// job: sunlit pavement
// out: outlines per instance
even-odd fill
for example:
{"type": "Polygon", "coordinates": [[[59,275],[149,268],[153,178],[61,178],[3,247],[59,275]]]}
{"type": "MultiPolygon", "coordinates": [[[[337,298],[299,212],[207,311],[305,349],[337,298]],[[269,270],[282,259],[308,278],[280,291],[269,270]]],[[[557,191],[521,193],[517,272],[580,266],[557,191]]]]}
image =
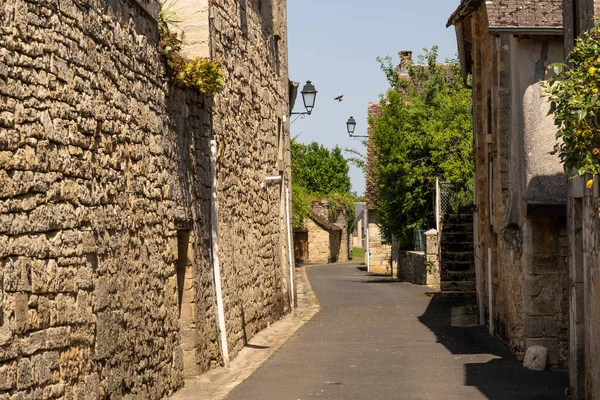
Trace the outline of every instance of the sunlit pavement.
{"type": "Polygon", "coordinates": [[[483,326],[459,327],[451,326],[452,309],[462,306],[455,301],[427,295],[428,288],[398,282],[386,277],[371,275],[360,263],[308,267],[308,276],[323,309],[301,329],[245,381],[234,389],[227,398],[231,400],[242,399],[379,399],[564,399],[568,379],[565,371],[534,372],[523,368],[500,341],[489,336],[483,326]]]}

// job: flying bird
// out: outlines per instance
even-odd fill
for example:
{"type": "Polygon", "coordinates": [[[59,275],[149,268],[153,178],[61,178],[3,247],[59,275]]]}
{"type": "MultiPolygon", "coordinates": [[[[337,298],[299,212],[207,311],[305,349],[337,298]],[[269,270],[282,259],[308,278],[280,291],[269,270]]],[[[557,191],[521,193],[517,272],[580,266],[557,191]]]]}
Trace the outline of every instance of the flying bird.
{"type": "Polygon", "coordinates": [[[334,100],[338,100],[336,101],[341,102],[343,97],[343,95],[342,95],[335,97],[334,100]]]}

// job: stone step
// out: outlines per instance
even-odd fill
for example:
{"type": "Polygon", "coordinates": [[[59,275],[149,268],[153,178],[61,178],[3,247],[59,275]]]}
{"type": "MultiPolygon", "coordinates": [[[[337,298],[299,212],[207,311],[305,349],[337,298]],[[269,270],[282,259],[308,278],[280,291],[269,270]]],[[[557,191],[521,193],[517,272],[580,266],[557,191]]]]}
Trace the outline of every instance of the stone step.
{"type": "Polygon", "coordinates": [[[473,252],[474,247],[472,242],[463,242],[461,243],[442,243],[440,247],[441,247],[442,254],[456,252],[473,252]]]}
{"type": "Polygon", "coordinates": [[[453,291],[470,292],[476,290],[476,281],[441,281],[441,291],[453,291]]]}
{"type": "Polygon", "coordinates": [[[445,222],[466,221],[472,221],[473,219],[473,214],[470,213],[466,214],[462,213],[458,214],[450,213],[452,214],[447,214],[443,215],[442,220],[445,222]]]}
{"type": "Polygon", "coordinates": [[[462,301],[464,299],[465,301],[469,300],[473,302],[476,301],[476,291],[446,291],[442,290],[437,296],[442,299],[459,299],[459,297],[462,301]]]}
{"type": "Polygon", "coordinates": [[[443,231],[442,236],[441,234],[442,240],[455,241],[458,239],[461,239],[467,241],[471,241],[472,243],[474,235],[472,231],[468,232],[461,231],[459,232],[455,232],[443,231]]]}
{"type": "Polygon", "coordinates": [[[474,270],[455,271],[445,270],[440,271],[442,281],[476,281],[476,275],[474,270]]]}
{"type": "Polygon", "coordinates": [[[442,231],[442,237],[444,234],[455,233],[465,233],[472,234],[473,230],[473,226],[472,223],[466,223],[462,224],[443,224],[441,229],[442,231]]]}
{"type": "Polygon", "coordinates": [[[440,266],[441,270],[452,271],[465,271],[470,269],[474,269],[474,261],[467,261],[457,262],[459,261],[446,262],[442,260],[440,264],[440,266]]]}
{"type": "Polygon", "coordinates": [[[469,261],[473,261],[474,257],[474,255],[473,251],[465,251],[461,252],[442,252],[441,257],[441,261],[445,263],[459,261],[457,262],[469,261]]]}

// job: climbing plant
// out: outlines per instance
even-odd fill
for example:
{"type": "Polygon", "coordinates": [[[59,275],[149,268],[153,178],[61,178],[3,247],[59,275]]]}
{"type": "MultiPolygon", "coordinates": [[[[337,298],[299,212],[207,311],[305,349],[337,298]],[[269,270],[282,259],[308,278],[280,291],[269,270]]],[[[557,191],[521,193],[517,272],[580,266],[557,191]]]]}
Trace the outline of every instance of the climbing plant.
{"type": "MultiPolygon", "coordinates": [[[[553,153],[558,155],[566,171],[574,176],[582,176],[586,174],[597,175],[600,171],[600,127],[599,123],[600,109],[600,97],[599,93],[600,85],[600,28],[597,26],[577,40],[576,45],[568,57],[565,63],[556,63],[549,66],[549,71],[554,73],[546,83],[546,90],[550,103],[550,109],[549,114],[553,114],[554,119],[557,130],[556,136],[559,140],[555,144],[553,153]]],[[[594,184],[591,178],[587,183],[588,189],[594,184]]]]}
{"type": "Polygon", "coordinates": [[[186,58],[182,53],[182,39],[173,29],[180,21],[174,8],[176,1],[162,1],[158,19],[158,24],[160,40],[159,41],[159,51],[166,62],[169,75],[175,85],[184,88],[195,88],[201,93],[218,93],[224,86],[223,74],[217,61],[199,57],[191,59],[186,58]]]}

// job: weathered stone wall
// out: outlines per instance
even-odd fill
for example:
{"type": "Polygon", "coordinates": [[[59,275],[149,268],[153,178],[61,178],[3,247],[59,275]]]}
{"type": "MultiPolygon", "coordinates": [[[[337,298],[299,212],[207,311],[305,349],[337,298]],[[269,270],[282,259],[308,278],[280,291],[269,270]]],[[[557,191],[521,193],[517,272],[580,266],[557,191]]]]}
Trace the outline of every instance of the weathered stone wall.
{"type": "Polygon", "coordinates": [[[313,264],[324,264],[333,262],[332,255],[338,255],[335,250],[339,250],[339,231],[329,231],[314,221],[310,218],[307,218],[305,224],[308,234],[308,257],[305,262],[313,264]],[[337,244],[336,249],[332,249],[332,239],[334,245],[337,244]]]}
{"type": "Polygon", "coordinates": [[[367,231],[368,239],[368,257],[369,271],[374,273],[392,275],[392,247],[391,243],[383,242],[378,223],[377,217],[374,210],[368,210],[368,218],[367,231]]]}
{"type": "Polygon", "coordinates": [[[527,346],[538,344],[548,347],[550,365],[563,367],[566,363],[566,281],[564,220],[556,217],[534,217],[527,214],[539,205],[564,202],[564,175],[560,175],[560,165],[556,159],[549,159],[545,148],[532,149],[532,143],[551,145],[554,135],[545,104],[536,94],[540,92],[538,81],[544,78],[544,66],[562,58],[558,39],[552,38],[519,38],[508,35],[490,36],[485,4],[463,25],[468,28],[467,35],[472,44],[474,87],[474,119],[475,139],[474,143],[478,244],[481,251],[480,289],[487,319],[490,313],[488,293],[490,264],[492,281],[492,330],[504,340],[516,355],[521,358],[527,346]]]}
{"type": "Polygon", "coordinates": [[[412,251],[403,251],[399,253],[398,260],[398,278],[400,281],[407,282],[419,285],[427,285],[427,273],[426,256],[424,252],[412,251]]]}
{"type": "Polygon", "coordinates": [[[290,187],[289,155],[288,88],[286,6],[285,1],[275,0],[239,1],[213,0],[209,4],[212,8],[211,33],[212,57],[219,60],[224,70],[225,89],[215,97],[213,120],[214,137],[218,144],[217,165],[217,197],[219,205],[219,245],[229,351],[233,357],[254,334],[280,318],[289,308],[289,268],[285,236],[284,187],[290,187]],[[265,183],[265,177],[283,175],[283,184],[265,183]]]}
{"type": "Polygon", "coordinates": [[[89,0],[29,1],[0,2],[0,283],[0,397],[29,398],[120,398],[127,395],[148,399],[161,399],[183,384],[184,354],[192,357],[192,370],[200,371],[218,363],[219,355],[212,305],[211,275],[208,265],[208,144],[210,99],[166,87],[162,60],[157,53],[156,1],[145,1],[143,9],[135,2],[117,0],[106,2],[89,0]]]}

